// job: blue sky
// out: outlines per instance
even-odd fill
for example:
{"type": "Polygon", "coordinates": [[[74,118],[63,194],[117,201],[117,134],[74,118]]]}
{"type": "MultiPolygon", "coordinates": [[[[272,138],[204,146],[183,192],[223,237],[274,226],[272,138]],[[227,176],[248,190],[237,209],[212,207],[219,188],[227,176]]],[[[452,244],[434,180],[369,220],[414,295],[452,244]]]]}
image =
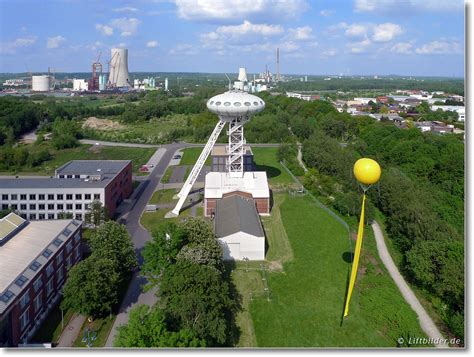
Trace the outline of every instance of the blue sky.
{"type": "Polygon", "coordinates": [[[47,71],[48,66],[56,68],[56,72],[89,71],[91,62],[102,52],[101,62],[109,60],[111,47],[124,47],[129,49],[129,71],[184,72],[237,72],[238,67],[246,66],[249,73],[262,72],[267,64],[270,70],[275,71],[275,48],[280,47],[282,73],[295,74],[335,74],[352,75],[359,74],[441,76],[464,76],[464,4],[462,0],[202,0],[102,0],[0,0],[0,72],[47,71]]]}

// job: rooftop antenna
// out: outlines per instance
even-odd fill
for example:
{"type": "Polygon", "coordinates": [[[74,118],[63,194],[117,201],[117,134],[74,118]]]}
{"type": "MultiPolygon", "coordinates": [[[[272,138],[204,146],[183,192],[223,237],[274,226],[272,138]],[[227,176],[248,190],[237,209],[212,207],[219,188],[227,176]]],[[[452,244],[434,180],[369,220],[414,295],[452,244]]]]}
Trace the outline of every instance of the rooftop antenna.
{"type": "Polygon", "coordinates": [[[232,88],[231,80],[227,74],[225,72],[225,75],[227,78],[229,82],[228,86],[228,90],[231,90],[232,88]]]}

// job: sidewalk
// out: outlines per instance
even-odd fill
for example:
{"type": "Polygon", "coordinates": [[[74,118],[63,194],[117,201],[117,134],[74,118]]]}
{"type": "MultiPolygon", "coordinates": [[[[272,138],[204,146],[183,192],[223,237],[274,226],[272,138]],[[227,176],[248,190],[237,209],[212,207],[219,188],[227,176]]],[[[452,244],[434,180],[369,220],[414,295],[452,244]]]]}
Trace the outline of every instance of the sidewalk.
{"type": "Polygon", "coordinates": [[[70,321],[63,331],[59,339],[57,347],[62,348],[71,347],[78,336],[81,332],[81,328],[85,321],[86,317],[82,315],[75,314],[70,321]]]}

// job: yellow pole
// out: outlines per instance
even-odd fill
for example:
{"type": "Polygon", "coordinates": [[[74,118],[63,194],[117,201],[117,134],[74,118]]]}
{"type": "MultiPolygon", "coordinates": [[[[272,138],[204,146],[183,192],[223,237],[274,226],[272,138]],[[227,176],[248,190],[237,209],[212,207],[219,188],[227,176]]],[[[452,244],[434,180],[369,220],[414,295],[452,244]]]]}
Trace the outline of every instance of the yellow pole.
{"type": "Polygon", "coordinates": [[[344,313],[344,317],[348,316],[350,302],[357,275],[358,266],[361,250],[363,237],[364,223],[365,201],[366,197],[364,191],[363,197],[362,206],[359,225],[357,238],[352,267],[348,290],[346,300],[344,313]]]}

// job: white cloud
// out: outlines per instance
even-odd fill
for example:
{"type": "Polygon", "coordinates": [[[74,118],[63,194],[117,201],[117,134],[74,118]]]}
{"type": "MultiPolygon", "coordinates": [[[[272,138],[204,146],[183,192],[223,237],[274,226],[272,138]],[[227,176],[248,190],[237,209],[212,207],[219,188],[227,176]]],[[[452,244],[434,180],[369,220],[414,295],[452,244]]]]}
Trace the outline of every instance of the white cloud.
{"type": "Polygon", "coordinates": [[[402,29],[399,25],[391,23],[383,23],[385,24],[375,25],[373,29],[373,33],[372,40],[375,42],[389,42],[395,37],[401,34],[402,33],[402,29]]]}
{"type": "Polygon", "coordinates": [[[330,16],[336,12],[334,10],[324,9],[320,11],[320,15],[324,17],[326,17],[330,16]]]}
{"type": "Polygon", "coordinates": [[[138,10],[137,8],[128,6],[124,6],[126,7],[122,7],[113,9],[114,12],[137,12],[138,10]]]}
{"type": "Polygon", "coordinates": [[[52,49],[54,49],[60,47],[62,43],[64,43],[66,39],[63,37],[59,35],[57,36],[48,38],[47,41],[47,48],[52,49]]]}
{"type": "Polygon", "coordinates": [[[449,42],[441,40],[436,40],[419,47],[414,51],[418,54],[428,54],[426,55],[435,54],[459,54],[463,53],[462,45],[458,42],[449,42]]]}
{"type": "Polygon", "coordinates": [[[309,26],[306,26],[302,27],[298,27],[293,29],[289,29],[288,32],[288,38],[297,41],[305,41],[313,39],[312,30],[313,29],[309,26]]]}
{"type": "Polygon", "coordinates": [[[158,46],[158,42],[156,41],[149,41],[146,43],[146,47],[150,48],[154,48],[158,46]]]}
{"type": "Polygon", "coordinates": [[[447,1],[437,0],[354,0],[354,12],[373,12],[382,13],[401,12],[399,11],[407,12],[418,11],[445,12],[462,11],[464,6],[463,0],[451,0],[447,1]]]}
{"type": "Polygon", "coordinates": [[[371,41],[367,38],[361,41],[349,43],[347,46],[348,46],[351,53],[358,54],[365,53],[370,45],[371,45],[371,41]]]}
{"type": "Polygon", "coordinates": [[[355,23],[348,26],[345,32],[345,35],[349,37],[365,37],[367,33],[368,29],[368,26],[361,24],[355,23]]]}
{"type": "Polygon", "coordinates": [[[179,44],[173,48],[169,51],[169,54],[174,55],[183,55],[185,56],[190,55],[194,55],[198,53],[198,51],[193,45],[189,44],[179,44]]]}
{"type": "Polygon", "coordinates": [[[337,50],[333,48],[329,48],[331,49],[323,50],[325,51],[321,52],[321,56],[322,58],[326,58],[333,57],[337,55],[337,50]]]}
{"type": "Polygon", "coordinates": [[[392,46],[390,50],[392,52],[402,54],[411,54],[412,52],[413,44],[409,42],[399,42],[392,46]]]}
{"type": "Polygon", "coordinates": [[[113,35],[113,28],[109,26],[100,24],[96,24],[95,27],[98,31],[100,31],[102,35],[106,36],[110,36],[113,35]]]}
{"type": "Polygon", "coordinates": [[[0,54],[15,54],[17,50],[17,49],[22,48],[28,47],[36,43],[37,36],[29,36],[31,37],[23,38],[18,38],[13,41],[0,43],[0,54]]]}
{"type": "Polygon", "coordinates": [[[122,17],[124,18],[118,18],[111,21],[110,21],[109,25],[114,28],[115,28],[121,31],[121,36],[130,36],[135,34],[137,30],[138,26],[141,22],[139,19],[135,18],[128,18],[122,17]]]}
{"type": "Polygon", "coordinates": [[[308,6],[306,0],[175,0],[179,17],[189,20],[201,20],[236,21],[255,18],[266,19],[273,18],[277,19],[297,17],[301,13],[306,10],[308,6]]]}

